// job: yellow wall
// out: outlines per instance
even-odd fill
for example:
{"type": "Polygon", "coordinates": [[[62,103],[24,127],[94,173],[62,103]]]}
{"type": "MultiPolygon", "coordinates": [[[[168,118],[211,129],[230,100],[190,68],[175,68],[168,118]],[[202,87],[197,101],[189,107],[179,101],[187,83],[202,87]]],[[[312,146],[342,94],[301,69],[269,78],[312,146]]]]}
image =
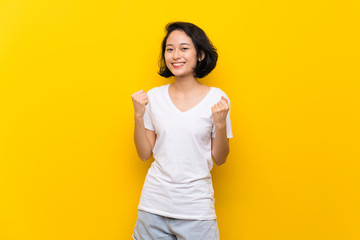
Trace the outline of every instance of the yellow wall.
{"type": "Polygon", "coordinates": [[[268,1],[164,1],[116,1],[64,0],[58,1],[32,0],[1,0],[0,6],[0,240],[109,240],[130,239],[136,219],[137,207],[144,178],[151,161],[145,163],[138,159],[133,142],[133,113],[130,95],[141,88],[145,90],[170,82],[157,75],[157,62],[166,23],[178,20],[192,22],[203,28],[218,49],[219,59],[216,69],[201,82],[223,89],[229,95],[232,105],[231,117],[234,137],[231,141],[231,151],[227,163],[220,167],[214,166],[213,175],[218,221],[222,239],[261,240],[339,239],[350,240],[360,239],[360,154],[359,150],[360,94],[359,1],[288,1],[284,0],[268,1]]]}

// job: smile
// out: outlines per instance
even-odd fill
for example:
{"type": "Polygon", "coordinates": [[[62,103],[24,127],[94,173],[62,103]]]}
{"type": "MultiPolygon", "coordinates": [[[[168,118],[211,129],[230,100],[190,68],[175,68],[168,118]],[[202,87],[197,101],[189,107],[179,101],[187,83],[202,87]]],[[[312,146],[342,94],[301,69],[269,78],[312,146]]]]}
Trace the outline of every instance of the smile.
{"type": "Polygon", "coordinates": [[[182,62],[179,62],[181,63],[173,63],[171,64],[175,67],[181,67],[186,63],[182,62]]]}

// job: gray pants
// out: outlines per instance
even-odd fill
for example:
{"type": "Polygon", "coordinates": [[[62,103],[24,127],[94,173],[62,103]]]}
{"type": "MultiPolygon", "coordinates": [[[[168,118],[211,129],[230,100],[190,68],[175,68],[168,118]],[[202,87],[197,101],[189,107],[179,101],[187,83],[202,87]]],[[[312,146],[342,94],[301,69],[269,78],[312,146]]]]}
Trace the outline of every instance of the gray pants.
{"type": "Polygon", "coordinates": [[[176,219],[162,216],[150,213],[144,211],[138,210],[138,216],[133,235],[133,239],[138,240],[219,240],[219,232],[217,223],[216,219],[212,220],[190,220],[176,219]]]}

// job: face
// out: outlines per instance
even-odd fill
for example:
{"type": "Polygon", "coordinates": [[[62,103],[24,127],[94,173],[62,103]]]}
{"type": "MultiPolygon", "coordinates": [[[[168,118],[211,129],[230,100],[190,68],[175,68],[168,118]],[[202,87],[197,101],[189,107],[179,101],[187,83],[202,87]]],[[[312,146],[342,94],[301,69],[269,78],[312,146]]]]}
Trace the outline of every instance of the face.
{"type": "Polygon", "coordinates": [[[194,70],[196,66],[197,60],[202,60],[197,58],[196,49],[190,37],[188,37],[184,31],[179,30],[175,30],[170,33],[166,42],[165,52],[164,56],[166,65],[171,72],[176,76],[183,76],[194,75],[194,70]]]}

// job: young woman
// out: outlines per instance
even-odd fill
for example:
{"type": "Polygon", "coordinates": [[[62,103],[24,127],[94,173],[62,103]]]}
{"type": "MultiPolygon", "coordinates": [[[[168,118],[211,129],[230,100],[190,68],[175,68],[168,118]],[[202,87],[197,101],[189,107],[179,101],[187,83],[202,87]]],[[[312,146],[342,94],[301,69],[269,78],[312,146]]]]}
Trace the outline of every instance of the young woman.
{"type": "Polygon", "coordinates": [[[133,238],[137,240],[163,240],[168,239],[191,240],[212,240],[219,239],[219,233],[214,206],[214,193],[210,171],[213,165],[212,158],[218,166],[224,163],[229,153],[229,138],[232,138],[232,133],[229,113],[230,103],[226,94],[218,88],[206,86],[198,82],[197,78],[202,78],[207,75],[215,68],[218,56],[216,50],[202,29],[191,23],[183,22],[173,22],[166,26],[166,35],[162,43],[162,51],[159,74],[166,78],[174,76],[174,82],[146,91],[141,90],[131,95],[135,112],[135,125],[134,138],[137,151],[140,158],[145,161],[153,155],[155,159],[148,171],[142,191],[138,211],[138,216],[134,231],[133,238]]]}

